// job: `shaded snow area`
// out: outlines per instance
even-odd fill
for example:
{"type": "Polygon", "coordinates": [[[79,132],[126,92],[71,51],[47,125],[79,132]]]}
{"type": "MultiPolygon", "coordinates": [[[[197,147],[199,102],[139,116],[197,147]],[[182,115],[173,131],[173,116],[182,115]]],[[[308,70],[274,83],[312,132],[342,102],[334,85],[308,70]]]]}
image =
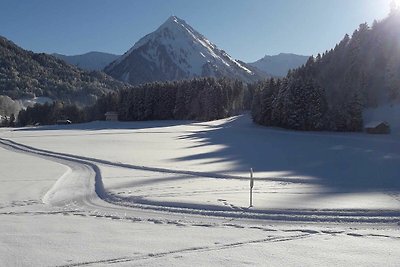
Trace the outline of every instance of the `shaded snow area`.
{"type": "Polygon", "coordinates": [[[349,265],[366,266],[398,266],[400,249],[400,138],[396,134],[377,136],[364,134],[296,132],[253,125],[248,114],[218,121],[201,123],[165,121],[161,122],[96,122],[84,124],[0,130],[0,266],[101,266],[112,264],[127,266],[152,266],[269,265],[302,266],[306,265],[339,266],[349,265]],[[249,207],[249,168],[254,168],[253,207],[249,207]]]}

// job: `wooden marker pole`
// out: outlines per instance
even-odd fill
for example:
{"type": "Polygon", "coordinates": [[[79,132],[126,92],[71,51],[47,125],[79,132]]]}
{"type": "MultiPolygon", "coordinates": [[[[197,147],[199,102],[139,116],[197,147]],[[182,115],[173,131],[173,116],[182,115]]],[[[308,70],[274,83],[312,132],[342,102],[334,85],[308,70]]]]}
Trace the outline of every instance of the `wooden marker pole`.
{"type": "Polygon", "coordinates": [[[253,205],[252,200],[253,200],[252,195],[252,190],[254,185],[253,170],[251,167],[250,172],[250,207],[254,206],[253,205]]]}

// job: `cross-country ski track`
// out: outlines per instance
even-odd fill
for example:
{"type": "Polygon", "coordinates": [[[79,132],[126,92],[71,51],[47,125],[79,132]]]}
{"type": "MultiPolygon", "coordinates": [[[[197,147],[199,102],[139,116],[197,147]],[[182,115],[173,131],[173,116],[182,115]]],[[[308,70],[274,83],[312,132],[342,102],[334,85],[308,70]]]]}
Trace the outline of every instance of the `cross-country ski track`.
{"type": "MultiPolygon", "coordinates": [[[[183,218],[194,222],[203,220],[201,215],[207,216],[207,222],[223,223],[233,220],[237,223],[244,224],[253,224],[260,220],[265,221],[299,222],[362,223],[388,224],[400,223],[400,210],[345,210],[341,209],[333,210],[298,209],[278,210],[255,210],[244,208],[236,210],[199,204],[193,205],[189,203],[173,203],[144,200],[137,202],[107,193],[103,186],[102,175],[98,165],[103,165],[134,170],[141,170],[189,175],[195,177],[201,177],[231,179],[247,179],[245,177],[188,171],[166,169],[132,165],[68,154],[54,152],[25,145],[6,139],[0,138],[0,142],[2,147],[15,152],[25,153],[60,163],[70,168],[54,185],[51,189],[43,198],[43,202],[59,209],[62,207],[67,210],[73,207],[79,211],[72,211],[76,214],[82,212],[91,216],[98,216],[116,219],[135,220],[158,220],[170,223],[179,223],[183,218]]],[[[282,178],[271,178],[271,180],[281,180],[282,178]]]]}

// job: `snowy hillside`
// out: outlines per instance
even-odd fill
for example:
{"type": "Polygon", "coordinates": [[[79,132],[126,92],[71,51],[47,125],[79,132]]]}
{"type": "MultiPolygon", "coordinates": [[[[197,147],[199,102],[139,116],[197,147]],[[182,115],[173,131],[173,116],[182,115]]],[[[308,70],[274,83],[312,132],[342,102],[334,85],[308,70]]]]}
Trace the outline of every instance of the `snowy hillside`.
{"type": "Polygon", "coordinates": [[[93,72],[85,71],[69,64],[53,56],[42,53],[34,53],[24,49],[4,37],[0,36],[0,67],[0,95],[5,95],[14,99],[20,99],[36,97],[45,97],[69,103],[73,103],[81,106],[93,104],[100,95],[114,91],[128,87],[124,84],[115,80],[101,72],[93,72]]]}
{"type": "Polygon", "coordinates": [[[53,54],[53,56],[57,56],[56,57],[61,59],[72,65],[74,65],[82,69],[91,71],[92,70],[98,70],[98,71],[102,70],[108,65],[119,57],[119,55],[109,54],[110,53],[96,52],[90,52],[80,55],[76,55],[70,56],[59,54],[53,54]]]}
{"type": "Polygon", "coordinates": [[[309,57],[307,56],[298,55],[294,54],[281,53],[278,55],[271,56],[267,55],[261,59],[255,62],[249,63],[248,64],[257,68],[260,70],[273,76],[282,77],[286,76],[287,72],[291,69],[295,69],[306,63],[306,62],[309,57]]]}
{"type": "Polygon", "coordinates": [[[184,21],[174,16],[172,16],[155,31],[142,38],[128,51],[122,56],[105,68],[105,72],[117,79],[134,84],[139,84],[144,82],[174,80],[205,76],[220,77],[228,77],[240,79],[246,81],[254,81],[262,77],[259,72],[239,61],[234,59],[224,51],[219,49],[205,37],[199,33],[184,21]]]}

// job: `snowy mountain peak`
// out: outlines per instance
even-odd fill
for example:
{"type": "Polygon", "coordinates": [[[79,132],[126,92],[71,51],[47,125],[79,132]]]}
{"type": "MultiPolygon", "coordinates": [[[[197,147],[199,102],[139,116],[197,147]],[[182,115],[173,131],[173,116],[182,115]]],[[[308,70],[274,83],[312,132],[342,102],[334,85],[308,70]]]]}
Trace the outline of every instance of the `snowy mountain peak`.
{"type": "Polygon", "coordinates": [[[204,76],[221,77],[225,76],[239,79],[247,81],[253,81],[261,78],[253,72],[250,67],[234,59],[224,51],[219,49],[205,37],[194,29],[183,20],[175,16],[171,16],[160,26],[153,32],[147,35],[134,44],[132,48],[121,57],[105,69],[106,72],[118,79],[135,84],[146,82],[185,79],[204,76]]]}
{"type": "Polygon", "coordinates": [[[194,31],[189,24],[187,24],[185,20],[181,19],[176,16],[171,16],[156,30],[159,30],[165,28],[172,28],[176,27],[186,29],[184,30],[191,29],[191,31],[194,31]]]}
{"type": "Polygon", "coordinates": [[[186,24],[186,22],[185,21],[181,19],[176,16],[172,15],[173,16],[170,16],[164,24],[172,23],[181,24],[186,24]]]}
{"type": "Polygon", "coordinates": [[[178,22],[178,20],[180,20],[177,16],[173,15],[172,16],[171,15],[167,21],[171,21],[178,22]]]}

